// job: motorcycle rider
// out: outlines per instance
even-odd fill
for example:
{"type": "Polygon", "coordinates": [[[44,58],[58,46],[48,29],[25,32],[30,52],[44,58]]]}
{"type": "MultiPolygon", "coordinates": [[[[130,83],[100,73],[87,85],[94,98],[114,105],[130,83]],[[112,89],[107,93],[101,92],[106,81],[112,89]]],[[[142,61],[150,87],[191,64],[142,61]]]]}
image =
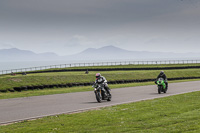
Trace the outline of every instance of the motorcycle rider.
{"type": "Polygon", "coordinates": [[[102,84],[104,84],[104,87],[108,94],[108,95],[112,95],[110,93],[110,88],[108,86],[106,78],[102,76],[101,75],[100,73],[96,73],[96,79],[95,83],[102,84]]]}
{"type": "Polygon", "coordinates": [[[161,71],[159,75],[158,74],[156,81],[155,80],[155,84],[156,82],[159,78],[163,78],[166,85],[166,89],[168,89],[168,86],[167,77],[164,72],[165,71],[161,71]]]}

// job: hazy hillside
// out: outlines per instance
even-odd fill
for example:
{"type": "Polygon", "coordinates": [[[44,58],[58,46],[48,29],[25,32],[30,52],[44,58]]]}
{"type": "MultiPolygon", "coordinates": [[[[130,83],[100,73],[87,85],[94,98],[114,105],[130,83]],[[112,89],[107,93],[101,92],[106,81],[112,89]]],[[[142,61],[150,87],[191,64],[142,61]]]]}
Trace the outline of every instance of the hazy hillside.
{"type": "Polygon", "coordinates": [[[105,46],[107,47],[98,48],[100,49],[89,48],[77,54],[68,56],[58,56],[57,54],[53,53],[43,53],[37,54],[31,51],[26,50],[22,50],[14,48],[10,49],[4,49],[0,50],[0,61],[39,61],[46,60],[44,61],[55,60],[106,60],[140,60],[159,59],[177,59],[177,58],[181,59],[198,58],[200,57],[200,53],[176,53],[158,52],[138,51],[130,51],[122,49],[117,47],[111,46],[105,46]]]}
{"type": "Polygon", "coordinates": [[[58,59],[59,56],[54,53],[45,53],[37,54],[31,51],[25,50],[21,50],[16,48],[13,48],[9,49],[4,49],[0,50],[0,55],[1,61],[32,61],[47,60],[58,59]]]}
{"type": "Polygon", "coordinates": [[[133,60],[137,60],[144,59],[142,60],[155,59],[161,59],[165,58],[166,59],[185,58],[196,58],[200,57],[200,53],[179,53],[161,52],[157,52],[139,51],[130,51],[122,49],[117,47],[111,46],[107,46],[97,49],[91,48],[87,49],[84,51],[78,54],[73,55],[64,57],[67,59],[71,58],[75,59],[79,59],[97,60],[112,59],[122,59],[127,60],[125,59],[133,60]]]}

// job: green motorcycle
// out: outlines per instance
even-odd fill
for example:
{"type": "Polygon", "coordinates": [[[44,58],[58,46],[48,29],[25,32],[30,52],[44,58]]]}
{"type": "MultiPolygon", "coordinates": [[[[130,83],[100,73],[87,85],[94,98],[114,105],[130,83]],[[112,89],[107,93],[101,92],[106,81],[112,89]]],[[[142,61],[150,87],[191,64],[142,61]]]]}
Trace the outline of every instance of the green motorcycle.
{"type": "Polygon", "coordinates": [[[159,78],[156,82],[156,83],[158,87],[158,93],[161,94],[161,92],[167,93],[166,92],[167,90],[166,85],[163,78],[159,78]]]}

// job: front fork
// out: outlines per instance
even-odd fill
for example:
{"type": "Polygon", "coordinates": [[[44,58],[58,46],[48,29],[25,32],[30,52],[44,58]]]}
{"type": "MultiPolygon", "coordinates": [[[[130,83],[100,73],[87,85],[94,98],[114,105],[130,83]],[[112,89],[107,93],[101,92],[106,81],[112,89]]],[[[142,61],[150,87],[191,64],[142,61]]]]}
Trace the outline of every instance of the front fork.
{"type": "Polygon", "coordinates": [[[101,88],[98,93],[97,89],[95,87],[94,91],[97,96],[98,94],[99,93],[100,98],[101,96],[102,98],[101,93],[101,88]]]}

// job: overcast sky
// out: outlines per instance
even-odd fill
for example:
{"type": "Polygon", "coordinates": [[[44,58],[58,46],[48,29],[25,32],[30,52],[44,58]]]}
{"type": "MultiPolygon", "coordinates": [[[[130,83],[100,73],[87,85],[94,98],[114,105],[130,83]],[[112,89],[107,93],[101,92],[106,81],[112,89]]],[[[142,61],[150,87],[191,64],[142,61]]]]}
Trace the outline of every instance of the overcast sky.
{"type": "Polygon", "coordinates": [[[150,51],[173,52],[200,52],[200,0],[0,0],[0,49],[9,48],[16,48],[33,51],[37,53],[46,52],[53,52],[62,55],[74,54],[86,49],[87,48],[99,48],[104,46],[111,45],[133,51],[150,51]]]}

